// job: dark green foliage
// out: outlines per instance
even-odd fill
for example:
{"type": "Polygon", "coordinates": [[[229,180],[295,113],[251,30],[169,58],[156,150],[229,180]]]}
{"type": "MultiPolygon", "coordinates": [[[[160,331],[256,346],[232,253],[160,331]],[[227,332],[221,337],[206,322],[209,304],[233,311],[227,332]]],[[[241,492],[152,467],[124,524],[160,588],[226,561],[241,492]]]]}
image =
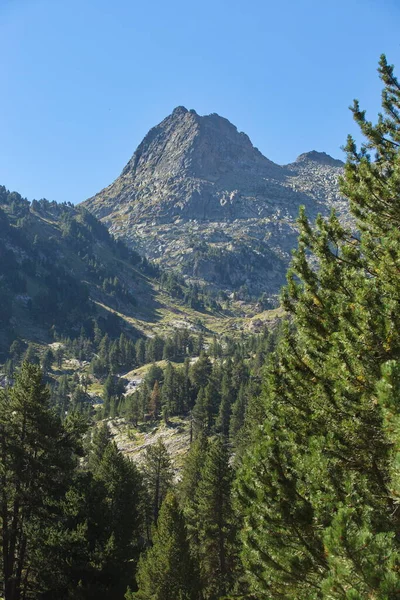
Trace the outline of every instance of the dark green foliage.
{"type": "Polygon", "coordinates": [[[155,364],[152,364],[146,375],[146,382],[150,389],[152,389],[153,388],[156,381],[161,382],[163,378],[163,372],[162,368],[155,364]]]}
{"type": "Polygon", "coordinates": [[[281,336],[276,354],[265,375],[263,399],[264,421],[253,422],[253,441],[241,468],[237,488],[245,521],[242,536],[244,545],[243,558],[252,592],[259,598],[362,600],[368,598],[398,599],[400,561],[397,474],[397,415],[393,410],[398,394],[397,363],[400,357],[400,294],[398,268],[400,261],[399,206],[400,86],[383,57],[379,69],[384,84],[383,113],[376,126],[369,122],[355,101],[352,111],[367,141],[359,151],[350,137],[346,148],[348,156],[342,188],[349,199],[359,234],[355,235],[343,228],[333,213],[326,222],[319,218],[312,229],[302,211],[299,219],[300,233],[299,244],[282,298],[285,307],[292,316],[292,327],[287,326],[281,336]]]}
{"type": "Polygon", "coordinates": [[[90,600],[95,597],[100,600],[112,597],[122,599],[127,586],[133,583],[135,565],[139,556],[140,546],[142,492],[141,479],[136,467],[118,451],[115,445],[110,442],[104,449],[101,458],[94,467],[92,472],[77,472],[74,481],[65,498],[63,509],[62,529],[47,542],[49,553],[43,563],[42,570],[48,592],[46,598],[90,600]]]}
{"type": "Polygon", "coordinates": [[[167,449],[160,438],[155,444],[149,445],[146,449],[145,456],[142,469],[145,487],[148,495],[148,514],[150,519],[155,523],[157,523],[159,513],[161,505],[171,485],[172,479],[172,473],[170,457],[167,449]]]}
{"type": "Polygon", "coordinates": [[[202,431],[193,442],[186,457],[183,470],[182,477],[179,487],[179,498],[185,517],[192,550],[198,559],[199,549],[198,512],[197,499],[197,491],[201,477],[205,461],[208,445],[208,438],[202,431]]]}
{"type": "Polygon", "coordinates": [[[38,366],[24,363],[12,388],[0,392],[0,448],[1,506],[0,539],[2,547],[2,559],[0,563],[0,580],[4,582],[4,600],[36,599],[85,600],[113,597],[122,599],[127,586],[133,584],[135,568],[141,547],[141,535],[145,527],[144,502],[144,491],[140,474],[134,464],[122,455],[111,441],[106,426],[101,426],[95,431],[89,452],[88,469],[83,469],[77,458],[83,454],[81,439],[86,430],[86,422],[76,414],[65,419],[63,425],[50,407],[50,392],[42,381],[42,373],[38,366]]]}
{"type": "Polygon", "coordinates": [[[157,525],[153,534],[153,545],[140,559],[138,567],[137,580],[139,591],[133,594],[128,592],[126,596],[126,600],[195,600],[200,598],[200,585],[197,568],[191,556],[184,518],[175,496],[170,492],[166,497],[162,505],[157,525]]]}
{"type": "Polygon", "coordinates": [[[205,388],[208,383],[209,378],[212,370],[212,366],[209,357],[202,350],[198,360],[194,364],[191,369],[190,374],[191,381],[193,385],[197,388],[205,388]]]}
{"type": "Polygon", "coordinates": [[[54,362],[54,355],[51,349],[50,348],[45,351],[41,361],[42,370],[44,375],[47,375],[50,370],[51,370],[53,362],[54,362]]]}
{"type": "Polygon", "coordinates": [[[229,429],[230,438],[235,442],[239,433],[243,427],[245,422],[246,411],[247,403],[247,396],[244,384],[242,385],[239,390],[237,398],[232,407],[232,413],[230,418],[229,429]]]}
{"type": "Polygon", "coordinates": [[[232,493],[233,471],[229,464],[230,454],[222,437],[218,437],[211,442],[207,451],[204,464],[201,470],[199,483],[196,490],[196,526],[198,538],[198,546],[196,553],[199,559],[200,569],[206,598],[217,599],[226,594],[232,589],[236,576],[237,552],[236,529],[235,518],[232,505],[232,493]]]}
{"type": "Polygon", "coordinates": [[[35,348],[32,344],[29,344],[29,345],[24,356],[24,360],[29,363],[39,365],[40,361],[38,354],[35,348]]]}
{"type": "Polygon", "coordinates": [[[90,449],[89,454],[89,463],[90,469],[94,472],[97,470],[103,458],[106,449],[111,441],[111,435],[107,423],[102,423],[95,428],[92,434],[90,449]]]}
{"type": "Polygon", "coordinates": [[[230,379],[228,371],[226,371],[223,377],[221,387],[221,398],[218,415],[216,423],[216,428],[221,434],[227,438],[229,435],[230,422],[232,409],[232,405],[234,400],[234,393],[231,387],[230,379]]]}
{"type": "Polygon", "coordinates": [[[196,401],[191,415],[193,431],[195,436],[196,437],[202,433],[207,432],[208,422],[208,415],[206,405],[205,390],[201,387],[198,393],[196,401]]]}
{"type": "Polygon", "coordinates": [[[24,363],[13,388],[0,392],[0,475],[1,515],[0,538],[2,546],[1,578],[4,582],[4,595],[6,600],[17,600],[29,590],[29,598],[41,589],[39,566],[42,558],[41,552],[47,537],[52,535],[53,528],[52,523],[60,514],[62,500],[71,482],[76,463],[75,456],[79,448],[72,428],[68,430],[50,410],[48,390],[43,383],[40,369],[36,366],[24,363]]]}

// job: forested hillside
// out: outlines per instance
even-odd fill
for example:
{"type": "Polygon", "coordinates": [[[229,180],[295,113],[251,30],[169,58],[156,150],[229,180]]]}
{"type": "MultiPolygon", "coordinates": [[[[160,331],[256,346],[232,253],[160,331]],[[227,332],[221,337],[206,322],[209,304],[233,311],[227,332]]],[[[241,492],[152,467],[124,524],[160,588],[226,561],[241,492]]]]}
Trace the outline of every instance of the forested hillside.
{"type": "MultiPolygon", "coordinates": [[[[55,321],[54,345],[38,357],[34,347],[23,348],[18,337],[10,350],[4,389],[0,391],[0,539],[2,546],[0,569],[4,600],[46,599],[185,600],[397,600],[400,596],[400,415],[400,85],[383,55],[378,70],[383,83],[382,114],[374,125],[355,101],[351,112],[365,139],[360,149],[349,136],[346,148],[347,160],[340,190],[348,198],[356,229],[344,227],[335,213],[311,223],[302,209],[298,223],[300,235],[281,300],[287,315],[281,324],[251,336],[214,335],[202,325],[196,330],[179,329],[170,335],[139,336],[91,313],[93,305],[118,306],[140,305],[135,285],[150,267],[117,245],[100,225],[96,254],[104,247],[112,255],[114,268],[121,261],[119,297],[107,288],[108,272],[88,298],[77,286],[78,303],[65,303],[63,320],[49,300],[47,306],[55,321]],[[164,439],[180,430],[187,441],[179,460],[170,452],[164,439]],[[131,459],[118,446],[121,427],[141,454],[131,459]],[[66,373],[73,357],[80,368],[66,373]],[[132,288],[124,275],[134,268],[132,288]],[[101,397],[86,399],[96,388],[101,397]],[[85,318],[90,318],[92,330],[85,330],[85,318]],[[136,379],[131,388],[129,382],[130,368],[136,379]]],[[[7,193],[2,214],[4,253],[11,251],[19,272],[4,269],[4,306],[15,293],[26,299],[25,313],[41,314],[34,283],[43,294],[39,266],[43,251],[33,255],[35,269],[23,266],[28,250],[17,233],[22,229],[33,244],[37,221],[73,244],[90,216],[70,207],[65,209],[73,218],[52,219],[48,204],[29,206],[18,197],[15,208],[7,193]]],[[[185,282],[159,273],[158,285],[182,290],[173,294],[184,294],[185,282]]],[[[90,254],[86,245],[79,258],[89,274],[90,254]]],[[[4,320],[8,331],[17,326],[10,311],[4,320]]],[[[68,278],[77,273],[80,262],[69,264],[68,278]]]]}
{"type": "Polygon", "coordinates": [[[12,341],[19,337],[45,343],[59,335],[78,336],[81,329],[89,334],[95,319],[103,331],[116,335],[122,324],[112,313],[112,309],[129,314],[139,311],[141,303],[151,301],[151,291],[142,274],[152,274],[150,265],[120,243],[114,241],[107,229],[86,211],[67,204],[60,204],[43,200],[30,203],[15,192],[10,193],[4,187],[0,187],[0,237],[1,321],[2,325],[0,343],[3,359],[12,341]]]}

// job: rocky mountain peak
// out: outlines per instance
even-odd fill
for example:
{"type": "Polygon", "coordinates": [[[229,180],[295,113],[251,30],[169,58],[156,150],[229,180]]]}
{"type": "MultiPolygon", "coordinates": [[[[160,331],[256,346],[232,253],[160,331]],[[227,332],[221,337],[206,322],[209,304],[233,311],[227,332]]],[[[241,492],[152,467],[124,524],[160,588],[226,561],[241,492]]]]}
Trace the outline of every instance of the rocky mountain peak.
{"type": "Polygon", "coordinates": [[[320,152],[313,150],[312,151],[304,153],[298,156],[295,162],[298,163],[310,162],[314,162],[322,165],[326,165],[336,167],[343,167],[344,163],[341,160],[335,159],[326,153],[324,152],[320,152]]]}
{"type": "Polygon", "coordinates": [[[214,182],[221,179],[225,180],[227,173],[235,173],[238,169],[244,173],[257,169],[262,171],[265,177],[280,176],[281,167],[264,157],[252,144],[248,136],[240,131],[227,119],[215,113],[201,117],[193,109],[189,110],[182,106],[178,106],[158,125],[149,131],[122,172],[122,176],[138,177],[149,176],[162,179],[187,176],[199,178],[214,182]]]}
{"type": "Polygon", "coordinates": [[[266,158],[252,143],[249,137],[227,119],[215,113],[203,116],[179,105],[162,121],[148,132],[118,178],[109,186],[85,202],[86,207],[109,226],[113,234],[122,238],[139,252],[168,267],[176,268],[189,278],[227,289],[235,289],[243,285],[256,293],[266,290],[276,292],[285,279],[285,273],[292,249],[297,243],[296,221],[300,204],[304,205],[311,219],[319,213],[328,214],[332,206],[342,213],[346,211],[345,202],[339,193],[338,180],[343,164],[324,153],[314,151],[303,154],[293,164],[281,166],[266,158]]]}
{"type": "MultiPolygon", "coordinates": [[[[187,108],[183,106],[177,106],[173,111],[171,116],[176,117],[182,116],[189,112],[187,108]]],[[[194,113],[195,113],[195,111],[191,111],[194,113]]]]}

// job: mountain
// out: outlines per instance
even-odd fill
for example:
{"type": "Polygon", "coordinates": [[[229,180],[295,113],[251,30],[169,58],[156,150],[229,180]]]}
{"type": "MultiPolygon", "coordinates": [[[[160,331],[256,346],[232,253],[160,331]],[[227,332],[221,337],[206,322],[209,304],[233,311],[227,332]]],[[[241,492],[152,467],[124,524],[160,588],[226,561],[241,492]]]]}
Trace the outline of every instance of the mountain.
{"type": "Polygon", "coordinates": [[[343,163],[324,153],[313,151],[300,155],[294,163],[281,166],[264,157],[252,144],[249,138],[226,119],[216,114],[200,116],[193,110],[179,107],[158,125],[149,131],[118,178],[110,185],[82,204],[109,227],[111,232],[137,251],[165,266],[177,269],[190,280],[198,281],[226,291],[238,290],[256,296],[264,292],[275,295],[284,281],[291,250],[297,243],[296,219],[300,205],[305,205],[308,216],[314,219],[319,212],[326,216],[333,206],[344,217],[347,213],[347,203],[339,194],[338,180],[343,171],[343,163]]]}

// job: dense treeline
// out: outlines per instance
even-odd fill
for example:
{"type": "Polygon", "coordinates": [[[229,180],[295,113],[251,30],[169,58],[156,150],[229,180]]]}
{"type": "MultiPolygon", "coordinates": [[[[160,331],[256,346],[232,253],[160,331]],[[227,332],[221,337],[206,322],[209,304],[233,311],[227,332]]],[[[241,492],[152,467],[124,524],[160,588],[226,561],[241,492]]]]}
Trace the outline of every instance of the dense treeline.
{"type": "MultiPolygon", "coordinates": [[[[163,419],[167,425],[171,416],[190,416],[191,440],[201,432],[209,435],[220,433],[233,440],[242,428],[249,400],[258,396],[261,381],[260,370],[266,358],[275,346],[279,331],[279,327],[269,333],[266,329],[262,336],[254,336],[243,342],[230,341],[223,345],[214,340],[206,352],[203,348],[203,342],[201,337],[196,341],[195,358],[186,357],[182,365],[176,365],[168,359],[165,369],[153,363],[137,390],[124,397],[113,397],[113,381],[110,377],[106,382],[104,398],[105,405],[112,407],[110,411],[105,410],[103,416],[124,416],[128,422],[135,426],[142,422],[163,419]]],[[[185,336],[185,332],[178,332],[176,337],[185,336]]]]}
{"type": "Polygon", "coordinates": [[[49,392],[42,380],[40,367],[24,363],[13,388],[0,392],[1,502],[0,538],[2,546],[1,577],[5,600],[18,600],[24,598],[105,598],[129,584],[142,540],[144,491],[141,475],[133,464],[122,456],[107,436],[95,435],[86,456],[82,444],[82,435],[85,429],[85,422],[73,415],[62,424],[50,408],[49,392]]]}
{"type": "Polygon", "coordinates": [[[232,489],[233,475],[227,438],[221,435],[209,440],[204,431],[196,433],[185,467],[182,482],[174,485],[171,461],[167,450],[161,440],[147,447],[140,470],[118,451],[105,422],[88,429],[89,421],[71,408],[64,420],[57,416],[40,366],[24,362],[18,370],[13,386],[0,390],[0,498],[1,506],[0,539],[2,546],[0,569],[4,600],[44,598],[89,599],[136,597],[137,582],[141,587],[137,597],[147,598],[157,581],[167,598],[215,598],[237,585],[236,578],[240,572],[237,522],[234,515],[232,489]]]}
{"type": "Polygon", "coordinates": [[[165,290],[173,297],[182,300],[184,304],[196,310],[201,311],[207,310],[216,311],[222,311],[222,306],[220,301],[227,298],[226,294],[220,292],[216,294],[212,289],[202,288],[195,284],[187,283],[182,276],[175,272],[171,272],[160,271],[158,279],[161,289],[165,290]]]}
{"type": "MultiPolygon", "coordinates": [[[[170,458],[162,441],[147,448],[140,471],[119,453],[104,422],[95,425],[93,410],[81,408],[92,406],[84,398],[84,381],[64,376],[57,381],[57,392],[49,386],[51,372],[58,360],[64,360],[65,347],[58,356],[50,350],[40,355],[33,348],[14,343],[11,351],[16,361],[11,385],[0,392],[1,413],[0,434],[3,451],[0,460],[4,495],[1,538],[5,555],[1,570],[6,600],[25,598],[123,598],[127,589],[136,590],[138,580],[147,586],[149,568],[144,552],[150,545],[163,556],[165,565],[174,559],[177,546],[187,568],[184,572],[175,564],[174,584],[168,591],[180,589],[182,577],[195,597],[213,597],[222,590],[228,590],[239,572],[237,526],[233,511],[232,485],[233,469],[230,463],[230,442],[238,449],[250,390],[259,390],[261,365],[274,344],[275,335],[266,333],[243,342],[230,342],[223,347],[215,340],[210,348],[211,358],[201,349],[198,360],[174,367],[169,361],[164,371],[155,365],[149,370],[140,391],[151,390],[146,410],[152,409],[151,420],[167,419],[163,407],[167,406],[171,416],[192,414],[192,447],[184,471],[182,484],[174,484],[170,458]],[[170,530],[170,519],[177,525],[175,549],[167,556],[162,541],[170,530]],[[196,412],[197,398],[207,397],[206,413],[196,412]],[[220,537],[216,546],[210,540],[211,530],[220,537]],[[177,394],[178,382],[182,384],[182,405],[177,394]],[[216,578],[208,593],[209,577],[216,578]],[[137,575],[135,566],[142,555],[137,575]],[[219,506],[225,506],[219,519],[219,506]],[[20,551],[21,539],[26,549],[20,551]]],[[[104,417],[119,393],[121,412],[131,419],[132,396],[125,399],[116,388],[120,379],[110,375],[105,380],[103,409],[97,414],[104,417]]],[[[191,336],[184,331],[174,337],[179,348],[186,348],[191,336]]],[[[119,348],[136,348],[123,336],[115,340],[119,348]]]]}
{"type": "Polygon", "coordinates": [[[9,359],[4,366],[5,380],[11,382],[23,360],[40,366],[50,390],[52,404],[63,419],[69,412],[78,411],[90,417],[104,418],[122,416],[135,427],[141,422],[163,420],[168,424],[170,416],[191,416],[192,438],[201,428],[210,433],[216,431],[239,431],[243,421],[248,399],[257,394],[260,384],[260,368],[276,343],[279,327],[237,342],[227,337],[219,342],[215,336],[210,344],[205,344],[203,333],[194,334],[185,329],[177,330],[168,337],[139,338],[135,341],[122,333],[116,339],[110,336],[114,327],[118,333],[118,317],[115,323],[112,312],[101,328],[95,318],[81,329],[80,336],[74,339],[61,337],[54,331],[55,340],[52,345],[39,351],[33,344],[27,344],[17,338],[9,348],[9,359]],[[127,393],[127,374],[144,365],[150,365],[142,382],[135,391],[127,393]],[[102,406],[95,415],[92,403],[100,400],[89,395],[88,389],[94,381],[102,385],[102,406]],[[158,363],[163,360],[167,363],[163,369],[158,363]]]}

